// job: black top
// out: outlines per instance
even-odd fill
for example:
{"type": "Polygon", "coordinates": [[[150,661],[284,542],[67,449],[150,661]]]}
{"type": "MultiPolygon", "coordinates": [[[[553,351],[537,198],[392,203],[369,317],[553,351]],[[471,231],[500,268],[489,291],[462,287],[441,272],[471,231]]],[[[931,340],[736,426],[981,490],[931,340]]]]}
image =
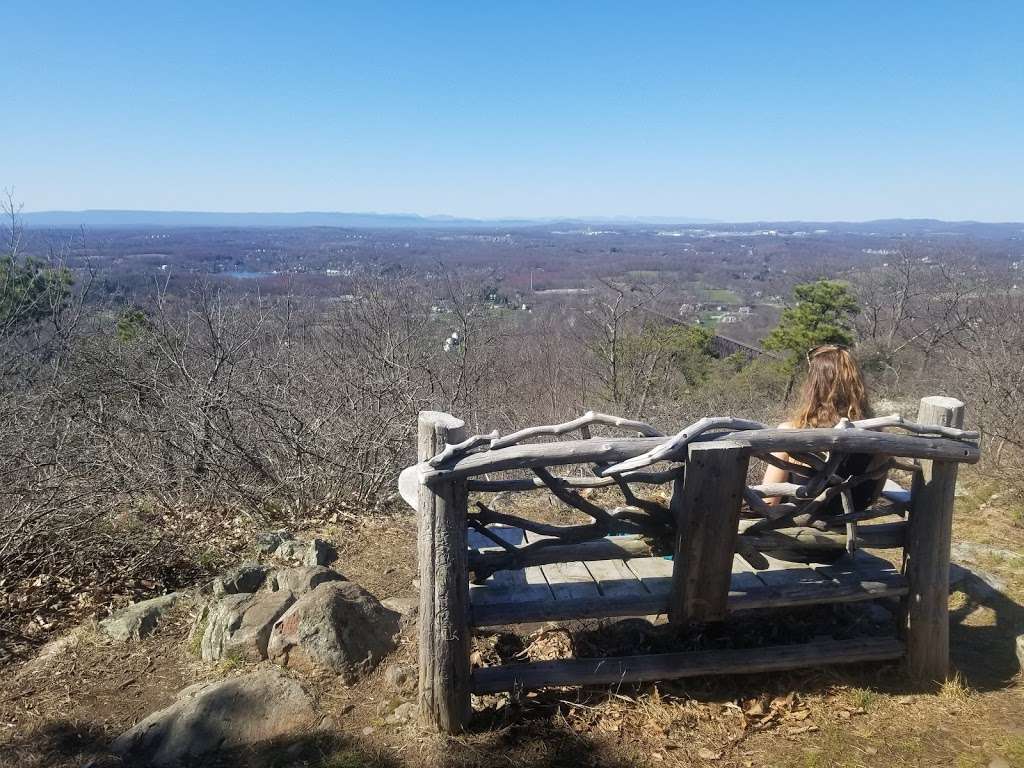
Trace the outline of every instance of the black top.
{"type": "MultiPolygon", "coordinates": [[[[884,485],[885,480],[884,476],[872,481],[865,481],[851,488],[851,495],[855,510],[860,511],[865,509],[878,498],[884,485]]],[[[848,454],[838,466],[834,474],[844,479],[852,476],[861,475],[867,472],[875,458],[874,454],[848,454]]],[[[841,495],[836,495],[823,506],[820,512],[827,516],[836,516],[844,514],[841,495]]]]}

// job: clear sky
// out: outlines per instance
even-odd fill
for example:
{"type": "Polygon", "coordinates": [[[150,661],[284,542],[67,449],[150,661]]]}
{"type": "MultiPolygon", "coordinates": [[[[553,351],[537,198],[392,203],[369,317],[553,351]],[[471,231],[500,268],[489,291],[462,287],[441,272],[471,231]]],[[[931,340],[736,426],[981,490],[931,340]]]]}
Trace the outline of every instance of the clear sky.
{"type": "Polygon", "coordinates": [[[3,142],[0,152],[0,187],[13,187],[27,210],[102,208],[239,211],[371,211],[474,216],[688,216],[727,220],[917,218],[1024,220],[1024,2],[828,2],[465,2],[125,2],[0,2],[3,142]]]}

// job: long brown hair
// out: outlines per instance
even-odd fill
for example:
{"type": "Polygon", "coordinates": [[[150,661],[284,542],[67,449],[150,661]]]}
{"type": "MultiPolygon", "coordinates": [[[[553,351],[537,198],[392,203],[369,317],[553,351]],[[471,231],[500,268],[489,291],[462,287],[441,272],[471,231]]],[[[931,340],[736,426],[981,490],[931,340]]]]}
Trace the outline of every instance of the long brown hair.
{"type": "Polygon", "coordinates": [[[802,390],[800,402],[792,418],[793,425],[798,428],[832,427],[843,417],[853,420],[869,417],[871,413],[863,376],[856,360],[847,348],[837,345],[823,345],[813,349],[807,354],[808,370],[802,390]]]}

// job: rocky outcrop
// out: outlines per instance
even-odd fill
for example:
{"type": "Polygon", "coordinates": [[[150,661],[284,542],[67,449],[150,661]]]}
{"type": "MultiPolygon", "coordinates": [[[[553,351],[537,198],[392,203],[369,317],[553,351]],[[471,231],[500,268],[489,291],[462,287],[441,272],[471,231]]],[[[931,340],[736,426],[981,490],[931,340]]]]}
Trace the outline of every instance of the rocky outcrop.
{"type": "Polygon", "coordinates": [[[217,754],[248,747],[290,735],[306,733],[314,729],[319,720],[312,701],[299,683],[277,670],[267,670],[210,684],[192,686],[179,693],[178,699],[168,707],[152,714],[115,740],[111,748],[127,765],[163,767],[186,765],[202,765],[217,754]]]}
{"type": "Polygon", "coordinates": [[[268,641],[274,624],[296,600],[291,592],[280,590],[275,592],[227,595],[209,606],[200,646],[202,659],[206,661],[214,661],[225,658],[236,658],[241,660],[256,661],[266,658],[268,641]]]}
{"type": "Polygon", "coordinates": [[[246,563],[226,572],[215,579],[212,584],[212,591],[215,596],[222,596],[226,594],[253,593],[257,591],[262,587],[271,571],[268,566],[256,563],[246,563]]]}
{"type": "Polygon", "coordinates": [[[345,576],[323,566],[302,566],[279,570],[268,580],[272,590],[287,590],[298,596],[302,595],[314,589],[321,584],[333,581],[345,581],[345,576]]]}
{"type": "Polygon", "coordinates": [[[272,661],[303,672],[329,672],[339,675],[345,683],[351,683],[370,670],[395,647],[395,636],[399,627],[399,615],[381,606],[375,597],[352,582],[333,581],[320,585],[299,599],[274,625],[268,646],[268,656],[272,661]]]}
{"type": "Polygon", "coordinates": [[[133,640],[137,641],[149,634],[155,629],[158,619],[168,609],[181,597],[180,593],[172,593],[130,605],[98,623],[100,631],[115,640],[122,642],[133,640]]]}

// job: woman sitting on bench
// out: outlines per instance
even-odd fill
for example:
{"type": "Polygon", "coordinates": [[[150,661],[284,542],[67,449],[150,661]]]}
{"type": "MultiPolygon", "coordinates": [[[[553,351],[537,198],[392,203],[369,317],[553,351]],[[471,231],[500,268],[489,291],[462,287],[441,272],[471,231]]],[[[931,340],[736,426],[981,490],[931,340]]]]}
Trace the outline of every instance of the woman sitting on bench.
{"type": "MultiPolygon", "coordinates": [[[[828,344],[816,347],[807,353],[808,370],[798,405],[791,419],[779,425],[779,429],[832,428],[843,418],[854,420],[868,418],[872,415],[865,382],[857,361],[847,348],[836,344],[828,344]]],[[[867,473],[887,459],[869,454],[850,454],[837,467],[835,474],[844,478],[867,473]]],[[[855,509],[866,509],[879,495],[885,481],[883,477],[875,482],[865,482],[853,486],[850,493],[855,509]]],[[[769,465],[764,476],[763,483],[802,483],[802,478],[792,476],[784,469],[769,465]]],[[[837,494],[822,509],[822,514],[826,516],[843,514],[842,499],[837,494]]],[[[771,505],[776,505],[785,500],[784,496],[764,499],[771,505]]],[[[794,463],[801,463],[786,454],[774,454],[780,459],[794,463]]]]}

